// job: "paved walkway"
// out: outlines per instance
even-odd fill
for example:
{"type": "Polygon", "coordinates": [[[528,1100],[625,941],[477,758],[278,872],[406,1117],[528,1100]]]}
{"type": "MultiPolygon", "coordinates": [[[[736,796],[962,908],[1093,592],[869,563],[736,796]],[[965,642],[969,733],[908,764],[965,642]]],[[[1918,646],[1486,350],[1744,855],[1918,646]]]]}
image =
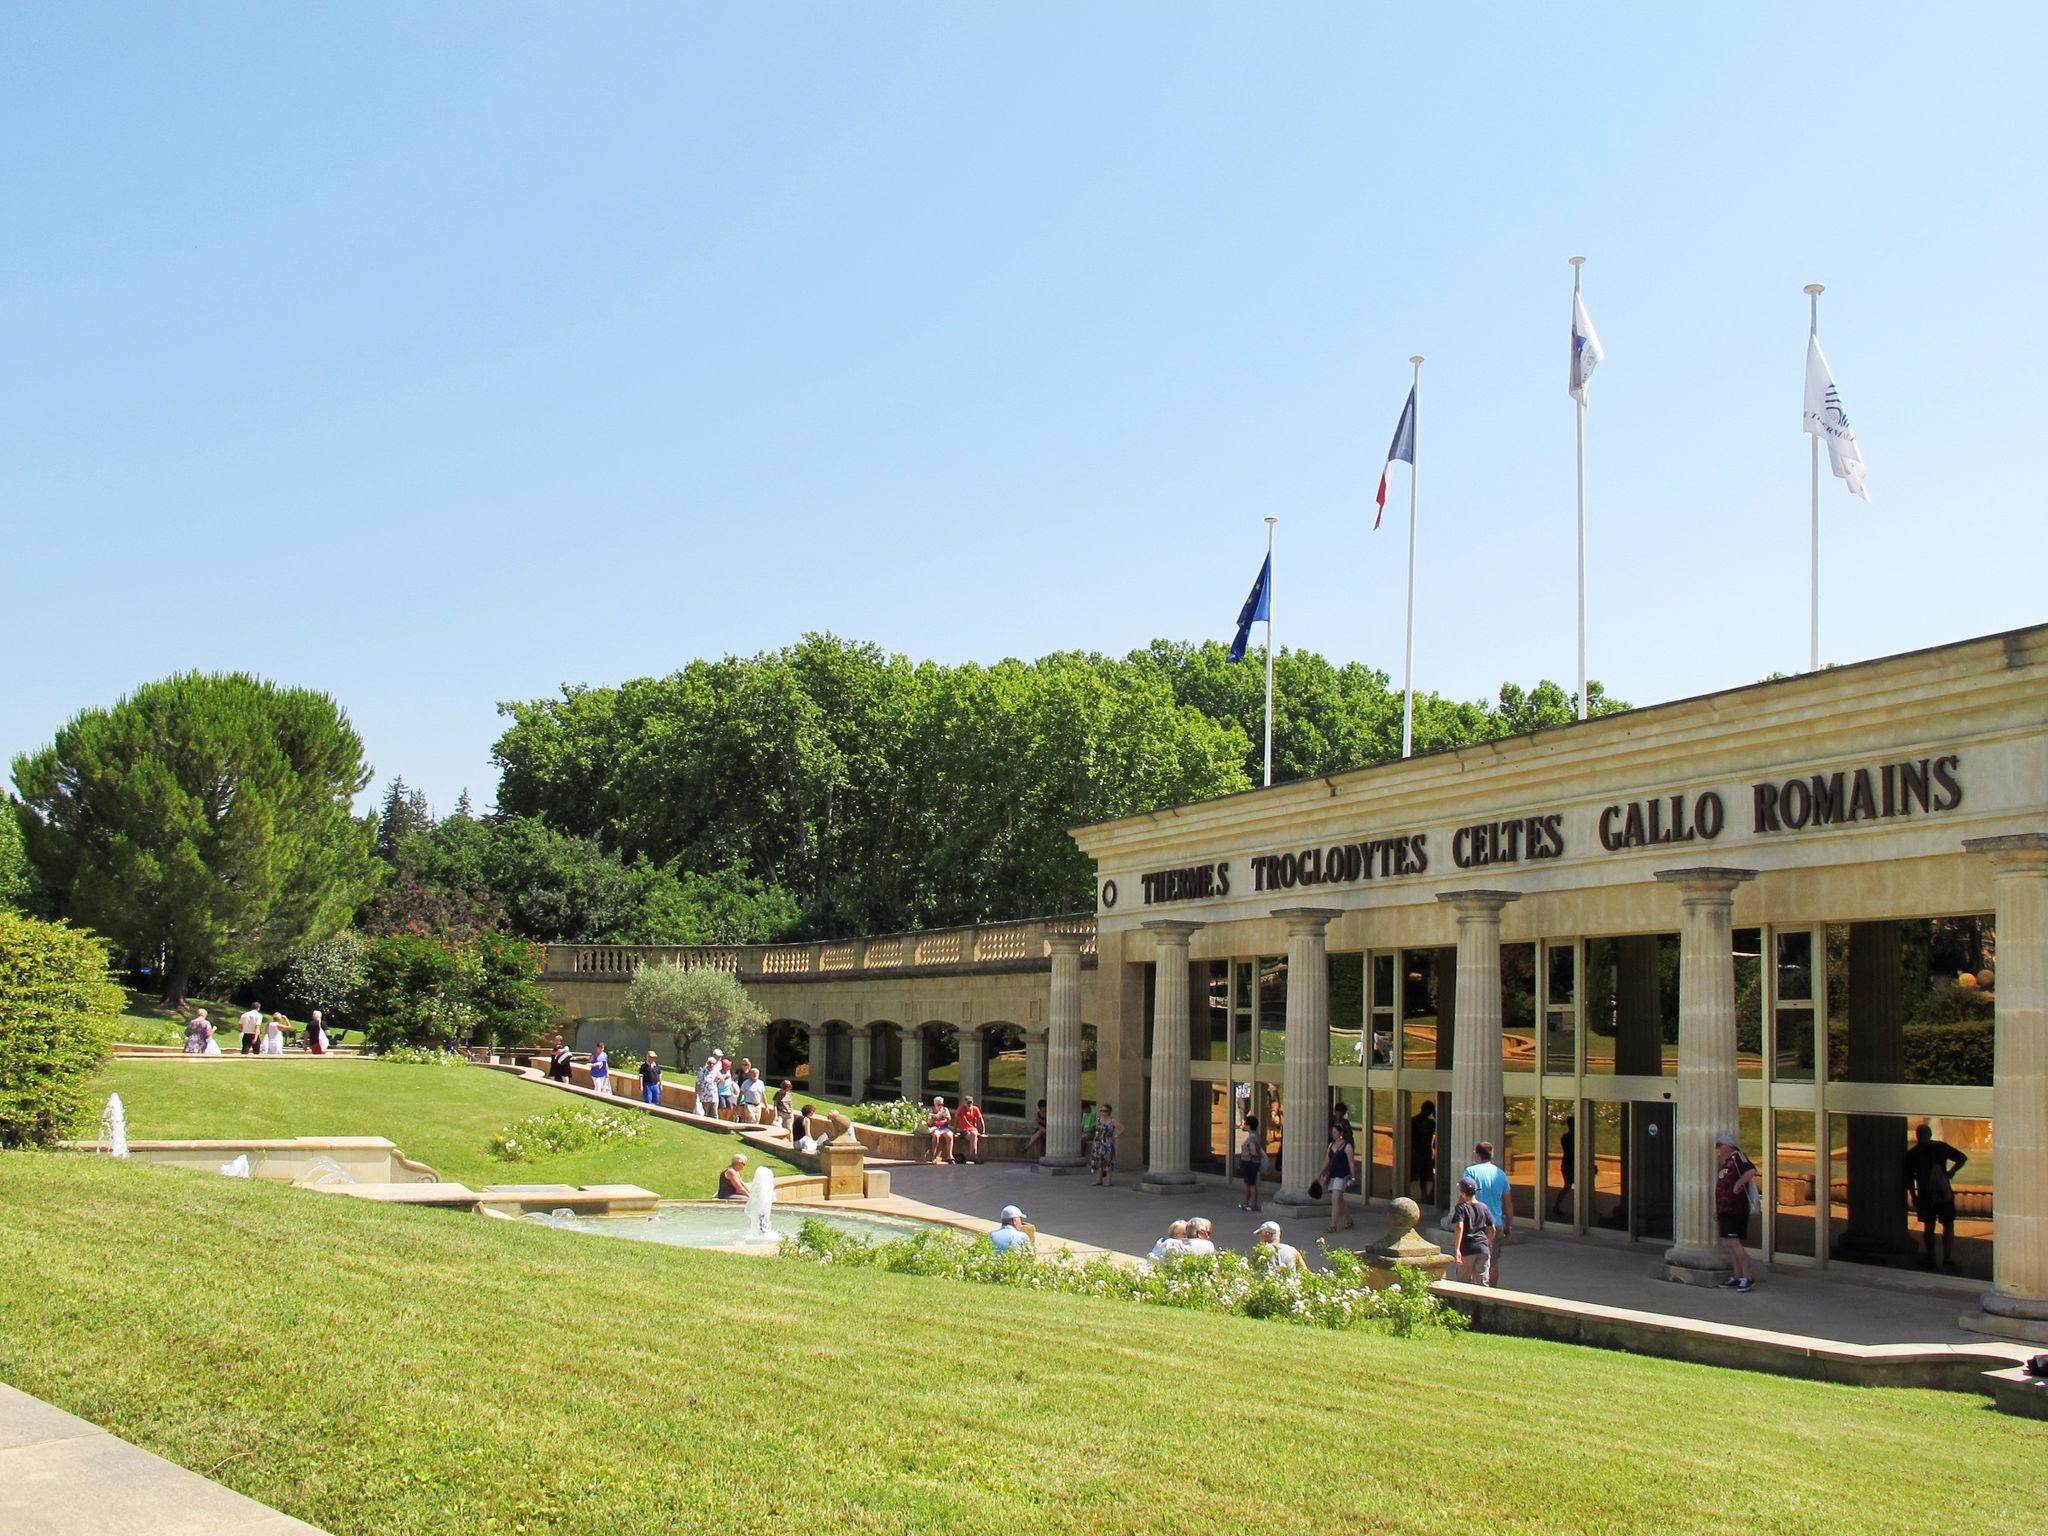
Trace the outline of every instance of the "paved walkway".
{"type": "MultiPolygon", "coordinates": [[[[1859,1344],[1986,1342],[1956,1325],[1959,1315],[1978,1308],[1977,1293],[1956,1287],[1864,1283],[1830,1272],[1788,1266],[1760,1272],[1756,1289],[1746,1294],[1680,1285],[1651,1275],[1664,1245],[1622,1244],[1521,1233],[1503,1254],[1503,1280],[1511,1288],[1604,1305],[1859,1344]]],[[[1354,1230],[1327,1235],[1327,1208],[1304,1220],[1269,1205],[1260,1216],[1238,1210],[1236,1186],[1199,1182],[1184,1196],[1153,1196],[1134,1189],[1135,1177],[1126,1173],[1104,1189],[1084,1175],[1054,1177],[1019,1162],[947,1167],[889,1163],[894,1194],[990,1220],[1005,1203],[1017,1203],[1039,1230],[1117,1252],[1144,1254],[1173,1218],[1200,1215],[1213,1220],[1219,1245],[1246,1251],[1255,1225],[1268,1217],[1281,1221],[1285,1238],[1312,1256],[1315,1238],[1328,1235],[1354,1247],[1374,1241],[1387,1229],[1387,1206],[1378,1202],[1357,1214],[1354,1230]]]]}
{"type": "Polygon", "coordinates": [[[121,1440],[98,1427],[0,1383],[0,1531],[10,1536],[324,1536],[319,1530],[121,1440]]]}

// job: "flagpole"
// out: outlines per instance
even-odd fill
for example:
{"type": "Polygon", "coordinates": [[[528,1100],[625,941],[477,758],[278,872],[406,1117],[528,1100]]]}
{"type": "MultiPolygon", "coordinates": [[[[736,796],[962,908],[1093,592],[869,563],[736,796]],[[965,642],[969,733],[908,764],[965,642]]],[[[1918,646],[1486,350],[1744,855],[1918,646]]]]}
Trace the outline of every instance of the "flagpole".
{"type": "MultiPolygon", "coordinates": [[[[1818,465],[1820,440],[1818,433],[1810,435],[1811,552],[1810,601],[1810,671],[1818,671],[1820,667],[1820,623],[1819,619],[1820,577],[1819,573],[1820,553],[1819,469],[1818,465]]],[[[1810,337],[1817,336],[1817,297],[1825,290],[1823,285],[1815,283],[1804,286],[1810,301],[1810,337]]]]}
{"type": "MultiPolygon", "coordinates": [[[[1576,401],[1577,559],[1578,591],[1577,634],[1578,674],[1578,719],[1585,720],[1588,716],[1586,652],[1586,573],[1584,509],[1585,501],[1585,438],[1587,405],[1581,388],[1576,401]]],[[[1581,270],[1587,258],[1576,255],[1568,261],[1573,268],[1574,298],[1576,302],[1581,292],[1581,270]]],[[[1576,304],[1574,314],[1574,334],[1576,338],[1576,304]]]]}
{"type": "MultiPolygon", "coordinates": [[[[1407,584],[1407,616],[1402,757],[1412,756],[1413,716],[1413,673],[1415,616],[1416,528],[1418,465],[1411,455],[1411,494],[1407,584]]],[[[1419,371],[1424,359],[1418,355],[1410,358],[1414,373],[1411,395],[1415,402],[1419,418],[1419,371]]]]}
{"type": "Polygon", "coordinates": [[[1269,516],[1264,519],[1268,527],[1269,539],[1265,600],[1267,612],[1265,641],[1266,657],[1264,744],[1264,784],[1269,787],[1272,783],[1272,754],[1274,677],[1272,601],[1274,534],[1277,517],[1269,516]]]}

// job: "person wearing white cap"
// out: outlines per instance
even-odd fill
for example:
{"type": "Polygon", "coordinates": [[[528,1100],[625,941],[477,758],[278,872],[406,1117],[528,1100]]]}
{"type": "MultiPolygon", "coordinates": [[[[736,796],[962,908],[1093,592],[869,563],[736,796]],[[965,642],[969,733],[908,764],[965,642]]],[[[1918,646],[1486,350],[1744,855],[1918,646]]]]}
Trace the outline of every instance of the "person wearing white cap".
{"type": "Polygon", "coordinates": [[[1309,1267],[1297,1248],[1282,1241],[1280,1223],[1268,1220],[1255,1230],[1255,1248],[1251,1256],[1255,1267],[1264,1268],[1276,1266],[1283,1270],[1305,1270],[1309,1267]]]}
{"type": "Polygon", "coordinates": [[[999,1254],[1018,1250],[1029,1253],[1035,1251],[1033,1236],[1022,1228],[1027,1218],[1020,1208],[1013,1204],[1004,1206],[1000,1213],[1000,1225],[990,1236],[991,1243],[999,1254]]]}
{"type": "Polygon", "coordinates": [[[1720,1158],[1714,1193],[1718,1232],[1730,1259],[1732,1275],[1722,1286],[1743,1292],[1750,1290],[1753,1283],[1746,1242],[1753,1201],[1758,1193],[1756,1165],[1744,1156],[1734,1135],[1724,1132],[1715,1139],[1720,1158]]]}

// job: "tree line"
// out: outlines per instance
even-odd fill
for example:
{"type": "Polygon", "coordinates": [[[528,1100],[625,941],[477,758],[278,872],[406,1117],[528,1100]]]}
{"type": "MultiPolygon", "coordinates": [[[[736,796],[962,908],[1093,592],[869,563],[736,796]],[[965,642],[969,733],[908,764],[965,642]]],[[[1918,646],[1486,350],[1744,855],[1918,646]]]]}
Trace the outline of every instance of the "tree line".
{"type": "MultiPolygon", "coordinates": [[[[816,633],[776,652],[694,661],[675,673],[502,705],[497,810],[478,816],[465,798],[445,817],[396,776],[370,815],[353,808],[373,779],[360,737],[332,697],[239,674],[179,674],[73,718],[47,747],[14,760],[12,814],[0,817],[0,905],[88,925],[159,971],[166,997],[180,1001],[198,977],[225,991],[333,972],[334,952],[304,953],[339,940],[432,937],[460,946],[478,976],[517,970],[484,937],[638,943],[764,942],[1016,918],[1092,906],[1091,870],[1068,835],[1069,827],[1252,788],[1262,773],[1263,666],[1228,662],[1222,645],[1159,642],[1120,658],[1076,651],[990,665],[914,662],[876,647],[816,633]]],[[[1384,672],[1299,650],[1276,654],[1275,782],[1325,774],[1398,756],[1402,700],[1384,672]]],[[[1416,696],[1416,750],[1428,752],[1569,721],[1575,700],[1548,681],[1480,703],[1416,696]]],[[[1621,709],[1592,688],[1593,713],[1621,709]]]]}

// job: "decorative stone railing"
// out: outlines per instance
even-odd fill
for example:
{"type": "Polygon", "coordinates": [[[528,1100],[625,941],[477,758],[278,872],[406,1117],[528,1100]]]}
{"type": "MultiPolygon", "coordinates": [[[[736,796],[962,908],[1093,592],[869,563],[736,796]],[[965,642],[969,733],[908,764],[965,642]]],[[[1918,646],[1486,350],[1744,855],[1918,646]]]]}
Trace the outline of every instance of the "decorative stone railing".
{"type": "Polygon", "coordinates": [[[1091,961],[1096,951],[1095,920],[1091,914],[1074,914],[805,944],[692,946],[620,945],[552,943],[546,947],[544,978],[629,976],[641,966],[663,964],[723,970],[745,980],[771,981],[810,977],[845,979],[892,974],[1030,969],[1048,965],[1052,935],[1080,935],[1084,961],[1091,961]]]}

